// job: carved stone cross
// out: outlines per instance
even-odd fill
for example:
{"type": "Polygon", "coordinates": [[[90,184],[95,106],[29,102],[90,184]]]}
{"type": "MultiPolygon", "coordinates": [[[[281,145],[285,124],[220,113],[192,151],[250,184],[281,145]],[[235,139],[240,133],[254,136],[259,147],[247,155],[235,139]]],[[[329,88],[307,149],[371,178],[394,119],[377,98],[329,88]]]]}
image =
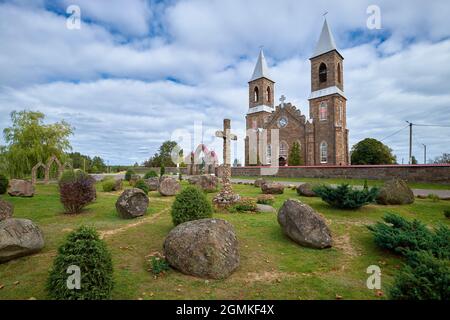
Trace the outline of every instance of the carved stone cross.
{"type": "Polygon", "coordinates": [[[223,138],[223,164],[225,165],[229,165],[231,164],[230,157],[231,159],[230,144],[231,140],[237,141],[237,137],[236,135],[231,133],[230,131],[231,127],[230,123],[230,119],[224,119],[223,124],[223,131],[216,131],[216,137],[223,138]]]}
{"type": "Polygon", "coordinates": [[[281,107],[284,108],[285,104],[286,97],[283,95],[282,95],[279,100],[280,100],[281,104],[281,107]]]}

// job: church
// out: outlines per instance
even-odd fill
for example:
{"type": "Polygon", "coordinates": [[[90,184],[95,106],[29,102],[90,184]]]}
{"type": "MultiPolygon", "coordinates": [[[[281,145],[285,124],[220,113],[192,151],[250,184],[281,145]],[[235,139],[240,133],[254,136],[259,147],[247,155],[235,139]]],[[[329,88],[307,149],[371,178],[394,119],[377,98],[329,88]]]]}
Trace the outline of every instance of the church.
{"type": "Polygon", "coordinates": [[[343,76],[343,57],[337,49],[333,35],[325,18],[321,33],[313,54],[310,59],[311,67],[311,92],[309,98],[309,118],[298,109],[290,103],[285,103],[285,97],[281,97],[279,105],[274,106],[275,88],[275,81],[270,76],[262,48],[252,76],[248,83],[249,91],[249,108],[246,115],[245,166],[258,165],[273,165],[284,166],[289,164],[289,155],[294,143],[298,143],[300,150],[301,165],[311,166],[334,165],[349,165],[348,132],[346,121],[346,104],[347,100],[344,93],[343,76]]]}

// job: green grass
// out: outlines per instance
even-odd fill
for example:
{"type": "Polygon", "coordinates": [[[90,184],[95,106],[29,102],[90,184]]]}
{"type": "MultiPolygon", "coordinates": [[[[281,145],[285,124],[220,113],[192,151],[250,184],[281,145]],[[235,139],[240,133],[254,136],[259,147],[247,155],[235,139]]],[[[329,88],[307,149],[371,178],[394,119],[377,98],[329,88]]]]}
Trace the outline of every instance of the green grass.
{"type": "MultiPolygon", "coordinates": [[[[316,183],[339,184],[344,184],[342,183],[353,185],[364,185],[364,179],[348,179],[326,178],[298,178],[278,177],[268,176],[264,179],[272,181],[300,182],[316,183]]],[[[417,189],[443,190],[450,190],[450,184],[426,183],[411,182],[407,184],[412,188],[417,189]]],[[[368,186],[379,186],[383,185],[384,181],[380,180],[367,180],[368,186]]],[[[242,176],[233,176],[232,179],[254,180],[260,177],[242,176]]]]}
{"type": "MultiPolygon", "coordinates": [[[[307,203],[324,215],[332,231],[335,244],[331,249],[317,250],[300,247],[287,238],[281,231],[274,214],[236,214],[214,213],[215,217],[224,219],[233,224],[239,241],[241,264],[237,271],[226,280],[206,280],[184,275],[174,270],[156,277],[149,271],[149,255],[156,251],[161,252],[164,238],[173,227],[169,210],[174,197],[161,197],[157,192],[150,192],[150,206],[146,216],[131,220],[122,220],[118,216],[113,205],[121,192],[104,193],[98,183],[98,196],[96,202],[88,206],[84,212],[78,215],[64,215],[55,185],[38,185],[36,195],[32,198],[13,198],[6,195],[0,197],[15,204],[15,217],[33,219],[45,233],[46,245],[41,253],[0,264],[0,299],[46,299],[45,282],[57,249],[69,232],[82,224],[92,225],[100,231],[113,231],[105,239],[112,254],[115,271],[114,276],[116,284],[113,293],[113,299],[316,299],[335,299],[337,294],[345,299],[386,299],[376,296],[375,292],[366,288],[366,269],[369,265],[378,264],[382,270],[382,290],[385,291],[401,262],[400,258],[378,249],[373,242],[372,236],[365,226],[379,220],[387,212],[394,212],[410,219],[416,218],[431,226],[440,223],[450,224],[443,214],[444,209],[449,207],[450,203],[445,201],[434,202],[429,199],[419,200],[408,206],[387,206],[369,205],[357,211],[334,210],[319,199],[298,197],[294,190],[286,189],[284,194],[276,196],[275,208],[279,208],[287,198],[296,198],[307,203]]],[[[258,196],[260,188],[244,185],[235,185],[233,189],[244,196],[258,196]]],[[[208,194],[211,200],[214,194],[208,194]]]]}

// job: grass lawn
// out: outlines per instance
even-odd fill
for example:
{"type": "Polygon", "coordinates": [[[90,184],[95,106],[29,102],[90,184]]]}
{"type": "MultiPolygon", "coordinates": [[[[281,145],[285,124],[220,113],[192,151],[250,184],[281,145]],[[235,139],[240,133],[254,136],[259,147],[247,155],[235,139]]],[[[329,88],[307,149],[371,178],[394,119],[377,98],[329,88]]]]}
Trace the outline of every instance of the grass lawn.
{"type": "MultiPolygon", "coordinates": [[[[348,179],[326,178],[289,178],[279,177],[267,176],[266,180],[275,181],[300,182],[316,183],[339,184],[345,183],[352,185],[364,185],[365,179],[348,179]]],[[[443,190],[450,190],[450,184],[426,183],[411,182],[407,184],[412,188],[417,189],[443,190]]],[[[383,185],[384,181],[380,180],[367,180],[368,186],[379,186],[383,185]]],[[[261,177],[241,176],[232,176],[233,179],[254,180],[261,177]]]]}
{"type": "MultiPolygon", "coordinates": [[[[46,244],[41,253],[0,264],[0,299],[46,299],[45,282],[57,249],[70,231],[83,224],[95,226],[103,235],[113,257],[115,285],[112,298],[122,299],[335,299],[337,294],[344,299],[386,299],[366,287],[367,266],[378,265],[382,268],[382,291],[386,291],[396,270],[402,262],[400,258],[378,249],[373,242],[372,236],[365,226],[379,220],[387,212],[394,212],[410,219],[416,218],[431,226],[440,223],[450,224],[443,214],[443,210],[450,207],[450,202],[434,202],[430,199],[418,200],[411,206],[387,206],[369,205],[357,211],[345,211],[332,209],[318,198],[305,198],[297,196],[294,190],[286,189],[285,194],[276,196],[275,208],[279,208],[287,198],[297,198],[307,203],[324,215],[332,231],[335,244],[331,249],[317,250],[300,247],[283,235],[274,214],[215,214],[215,217],[227,220],[235,227],[240,247],[241,264],[237,271],[226,280],[206,280],[184,275],[174,270],[155,278],[149,270],[148,255],[156,251],[161,251],[164,238],[173,226],[171,221],[170,206],[175,197],[162,197],[156,192],[150,192],[150,206],[146,216],[131,220],[123,220],[118,217],[114,204],[120,192],[106,193],[99,188],[96,202],[88,206],[81,215],[65,215],[59,200],[56,185],[38,185],[36,195],[32,198],[14,198],[4,195],[0,197],[13,203],[15,207],[15,217],[32,219],[44,232],[46,244]]],[[[235,191],[244,196],[257,196],[261,191],[253,186],[235,185],[235,191]]],[[[213,193],[207,196],[212,199],[213,193]]]]}

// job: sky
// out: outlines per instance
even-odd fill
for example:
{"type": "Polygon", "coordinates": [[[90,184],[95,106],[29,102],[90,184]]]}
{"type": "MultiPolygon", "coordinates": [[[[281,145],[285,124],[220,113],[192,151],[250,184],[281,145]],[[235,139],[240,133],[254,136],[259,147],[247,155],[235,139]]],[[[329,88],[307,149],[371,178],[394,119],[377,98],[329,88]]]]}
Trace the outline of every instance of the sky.
{"type": "Polygon", "coordinates": [[[76,129],[70,139],[73,150],[92,156],[99,155],[110,164],[126,164],[141,163],[155,153],[162,142],[169,139],[177,140],[186,151],[203,142],[221,158],[221,142],[213,133],[221,128],[224,117],[231,119],[232,131],[239,137],[232,147],[232,159],[237,158],[244,162],[245,115],[248,109],[248,85],[261,45],[264,50],[275,86],[275,99],[283,95],[305,115],[309,114],[308,97],[310,93],[310,59],[321,30],[325,13],[340,53],[344,56],[344,87],[347,100],[347,120],[350,146],[367,137],[379,139],[392,148],[400,164],[408,161],[409,132],[406,121],[434,126],[413,126],[413,154],[423,164],[423,144],[427,145],[427,158],[433,158],[445,152],[450,153],[450,22],[447,15],[450,7],[448,0],[422,1],[371,1],[227,0],[186,0],[174,1],[116,0],[0,1],[0,130],[10,125],[9,114],[14,110],[38,110],[45,113],[47,124],[65,119],[76,129]],[[367,22],[374,14],[367,8],[374,5],[379,8],[381,29],[368,28],[367,22]],[[80,8],[80,29],[73,28],[76,15],[66,11],[72,4],[80,8]]]}

